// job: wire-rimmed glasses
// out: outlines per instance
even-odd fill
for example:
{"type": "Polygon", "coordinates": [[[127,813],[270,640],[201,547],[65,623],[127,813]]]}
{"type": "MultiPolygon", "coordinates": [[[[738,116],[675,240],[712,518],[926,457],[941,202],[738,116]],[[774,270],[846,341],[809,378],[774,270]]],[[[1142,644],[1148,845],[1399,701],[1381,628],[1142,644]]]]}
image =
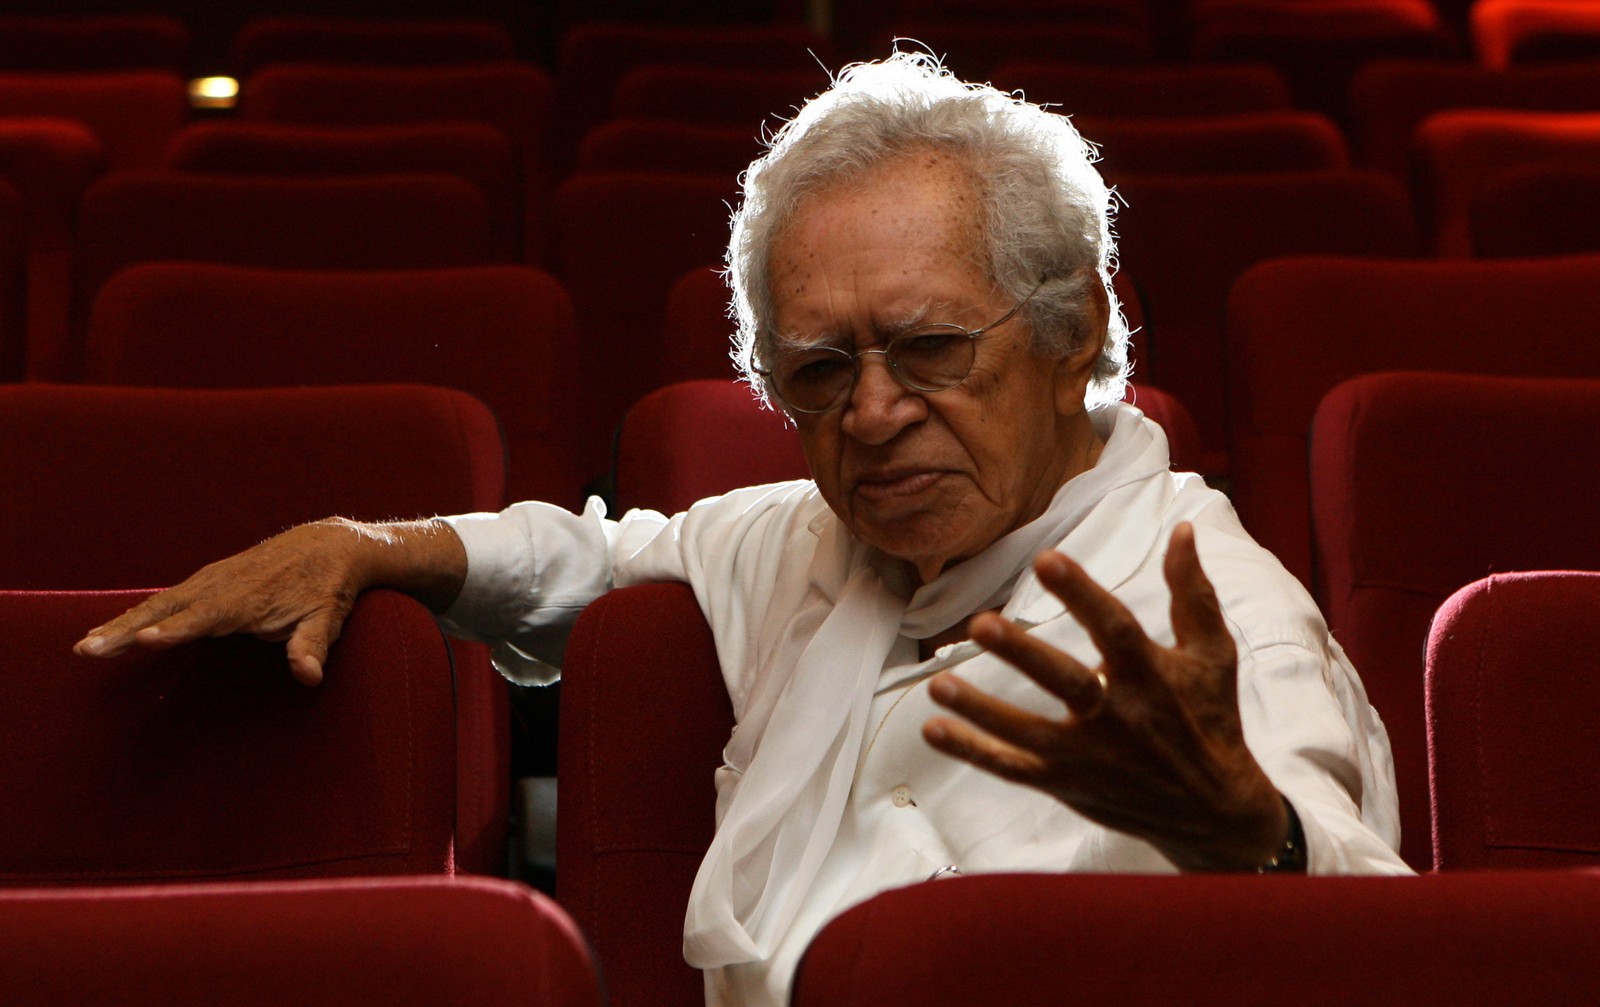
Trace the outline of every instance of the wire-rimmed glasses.
{"type": "Polygon", "coordinates": [[[893,377],[906,388],[920,392],[938,392],[956,387],[969,376],[975,361],[977,340],[1012,319],[1042,285],[1043,280],[999,319],[975,330],[950,323],[932,323],[915,326],[896,335],[885,346],[851,352],[838,347],[822,345],[799,348],[778,354],[770,370],[757,370],[773,392],[791,411],[817,415],[841,407],[853,391],[860,374],[860,358],[874,353],[883,355],[893,377]]]}

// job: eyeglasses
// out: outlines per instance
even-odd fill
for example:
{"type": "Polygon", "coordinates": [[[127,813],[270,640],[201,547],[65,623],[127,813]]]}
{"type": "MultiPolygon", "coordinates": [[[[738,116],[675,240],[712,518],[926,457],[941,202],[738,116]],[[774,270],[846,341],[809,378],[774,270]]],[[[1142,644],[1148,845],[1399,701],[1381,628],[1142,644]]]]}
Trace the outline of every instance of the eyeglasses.
{"type": "Polygon", "coordinates": [[[892,338],[884,347],[851,352],[832,346],[813,346],[781,353],[770,370],[757,370],[786,407],[798,413],[819,414],[838,408],[850,397],[860,376],[860,358],[874,353],[883,355],[892,375],[903,386],[917,392],[938,392],[956,387],[969,376],[975,361],[977,340],[1013,318],[1043,284],[1043,280],[998,320],[975,330],[948,323],[923,324],[909,329],[892,338]]]}

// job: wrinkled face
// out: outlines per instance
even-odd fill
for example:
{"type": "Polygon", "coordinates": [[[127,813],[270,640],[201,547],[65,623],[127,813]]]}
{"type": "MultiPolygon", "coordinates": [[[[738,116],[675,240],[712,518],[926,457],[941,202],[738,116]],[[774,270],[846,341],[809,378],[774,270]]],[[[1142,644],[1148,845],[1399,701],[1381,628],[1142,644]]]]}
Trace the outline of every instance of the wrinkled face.
{"type": "MultiPolygon", "coordinates": [[[[1018,315],[978,341],[973,372],[959,387],[932,393],[911,391],[895,380],[881,354],[861,357],[859,381],[844,405],[827,414],[794,414],[812,473],[826,501],[857,537],[911,564],[923,583],[1040,514],[1066,479],[1092,466],[1100,447],[1082,403],[1098,345],[1095,340],[1061,361],[1042,358],[1029,349],[1029,323],[1018,315]]],[[[789,340],[820,342],[852,351],[882,347],[900,331],[921,323],[950,322],[972,329],[990,324],[1015,306],[1009,296],[996,289],[982,264],[977,198],[965,170],[944,155],[918,153],[877,168],[866,179],[825,190],[805,202],[772,249],[771,279],[776,331],[789,340]]]]}

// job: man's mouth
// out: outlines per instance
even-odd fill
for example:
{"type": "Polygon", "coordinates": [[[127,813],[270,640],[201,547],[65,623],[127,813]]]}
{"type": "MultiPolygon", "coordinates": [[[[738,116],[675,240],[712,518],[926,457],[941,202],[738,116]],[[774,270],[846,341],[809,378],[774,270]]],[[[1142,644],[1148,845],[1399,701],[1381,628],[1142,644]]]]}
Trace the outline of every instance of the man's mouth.
{"type": "Polygon", "coordinates": [[[858,479],[854,487],[856,495],[870,502],[881,502],[922,492],[934,484],[941,476],[940,472],[932,470],[907,469],[887,471],[858,479]]]}

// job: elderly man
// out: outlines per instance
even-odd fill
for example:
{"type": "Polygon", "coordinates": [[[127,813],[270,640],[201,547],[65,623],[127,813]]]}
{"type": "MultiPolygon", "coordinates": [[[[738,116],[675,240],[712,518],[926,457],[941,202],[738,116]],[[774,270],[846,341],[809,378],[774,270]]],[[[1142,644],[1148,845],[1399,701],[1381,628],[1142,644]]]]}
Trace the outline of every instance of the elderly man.
{"type": "Polygon", "coordinates": [[[718,831],[697,879],[686,919],[685,957],[705,970],[711,1003],[782,1004],[800,951],[829,917],[881,890],[950,873],[1004,870],[1402,872],[1387,738],[1356,677],[1299,584],[1243,532],[1226,500],[1192,476],[1171,474],[1162,431],[1121,400],[1127,334],[1109,287],[1109,196],[1069,122],[989,88],[963,85],[918,56],[851,68],[785,128],[748,174],[730,248],[742,369],[797,424],[814,480],[740,490],[671,517],[637,511],[611,522],[594,503],[580,516],[532,502],[500,513],[388,526],[334,520],[300,528],[214,566],[88,635],[78,649],[98,656],[233,631],[287,639],[292,673],[310,685],[358,592],[378,584],[411,591],[458,632],[493,641],[503,671],[555,660],[576,612],[611,586],[670,578],[692,585],[711,624],[738,722],[718,774],[718,831]]]}

